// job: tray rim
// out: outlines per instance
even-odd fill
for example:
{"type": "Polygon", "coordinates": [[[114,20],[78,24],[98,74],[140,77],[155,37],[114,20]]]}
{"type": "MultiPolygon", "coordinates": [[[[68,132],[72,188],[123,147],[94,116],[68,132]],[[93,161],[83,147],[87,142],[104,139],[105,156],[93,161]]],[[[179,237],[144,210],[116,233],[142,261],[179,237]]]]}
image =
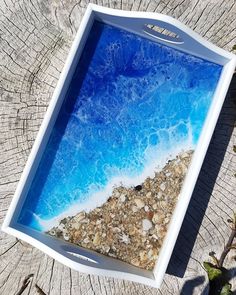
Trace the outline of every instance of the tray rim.
{"type": "Polygon", "coordinates": [[[149,12],[139,12],[118,10],[104,7],[93,4],[89,4],[81,23],[61,74],[49,105],[24,169],[2,226],[2,231],[17,237],[31,244],[62,263],[76,270],[93,274],[111,276],[118,278],[131,280],[152,286],[158,288],[161,284],[177,238],[198,176],[210,141],[219,115],[236,65],[236,56],[212,44],[172,17],[157,13],[149,12]],[[50,120],[56,107],[56,104],[61,94],[79,46],[81,47],[82,38],[88,25],[94,18],[94,14],[98,14],[111,15],[117,17],[122,17],[128,19],[141,19],[139,20],[153,19],[171,23],[183,31],[205,47],[226,59],[227,61],[223,66],[222,73],[215,92],[212,103],[194,153],[193,157],[183,184],[182,189],[186,187],[186,183],[188,183],[188,189],[183,192],[182,191],[172,216],[164,242],[155,267],[153,273],[154,278],[150,278],[140,275],[133,275],[124,271],[108,270],[89,266],[73,261],[58,250],[55,250],[48,245],[18,229],[11,225],[14,220],[15,209],[19,202],[25,202],[22,199],[22,191],[29,176],[40,146],[44,140],[44,136],[50,120]]]}

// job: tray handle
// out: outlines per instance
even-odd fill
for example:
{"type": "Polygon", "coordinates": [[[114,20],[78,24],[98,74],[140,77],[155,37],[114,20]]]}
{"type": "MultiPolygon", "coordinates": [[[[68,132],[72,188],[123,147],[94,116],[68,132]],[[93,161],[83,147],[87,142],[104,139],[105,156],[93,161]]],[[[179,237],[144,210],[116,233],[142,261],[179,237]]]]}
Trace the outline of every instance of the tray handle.
{"type": "Polygon", "coordinates": [[[87,272],[87,267],[94,268],[92,270],[99,269],[98,275],[102,273],[100,272],[106,271],[110,272],[111,271],[116,271],[120,272],[122,270],[127,273],[145,276],[150,277],[150,271],[140,269],[134,266],[117,259],[103,255],[97,252],[67,243],[60,241],[62,243],[54,249],[64,256],[70,259],[77,270],[79,270],[87,272]]]}
{"type": "Polygon", "coordinates": [[[170,30],[165,27],[161,27],[153,24],[154,23],[143,24],[143,32],[150,36],[151,36],[159,40],[174,44],[183,44],[184,42],[184,41],[175,30],[175,28],[170,30]],[[164,32],[159,32],[155,30],[156,26],[158,29],[162,29],[163,31],[167,31],[167,34],[163,33],[164,32]],[[167,35],[170,34],[174,35],[176,36],[167,35]]]}
{"type": "Polygon", "coordinates": [[[164,44],[199,57],[219,64],[224,65],[232,58],[228,53],[217,47],[201,37],[201,36],[176,19],[166,15],[154,12],[140,12],[117,10],[99,6],[94,4],[89,4],[89,8],[94,12],[94,16],[96,20],[116,26],[157,41],[164,44]],[[171,35],[167,35],[163,32],[159,32],[153,29],[152,26],[157,26],[175,34],[175,36],[171,35]]]}
{"type": "Polygon", "coordinates": [[[75,247],[74,245],[64,244],[62,245],[60,245],[60,253],[69,258],[75,262],[77,262],[81,264],[94,267],[102,264],[102,261],[100,261],[100,257],[91,251],[87,249],[84,249],[80,247],[75,247]]]}
{"type": "Polygon", "coordinates": [[[223,65],[229,61],[228,57],[225,56],[225,52],[220,49],[203,38],[198,34],[179,21],[169,16],[157,13],[145,13],[149,17],[145,17],[145,14],[138,13],[137,17],[129,18],[127,22],[124,23],[128,26],[135,32],[139,33],[143,36],[147,35],[146,36],[155,40],[159,39],[159,42],[184,51],[186,52],[214,62],[223,65]],[[162,32],[158,32],[152,28],[156,26],[164,30],[162,32]],[[165,30],[169,31],[170,35],[164,34],[165,30]]]}
{"type": "Polygon", "coordinates": [[[217,47],[205,40],[199,35],[183,24],[177,20],[169,16],[156,13],[147,13],[150,17],[145,17],[140,14],[140,17],[130,18],[126,25],[129,25],[133,31],[150,38],[154,40],[158,40],[159,42],[170,46],[174,48],[182,50],[186,52],[217,63],[221,64],[225,64],[228,60],[223,56],[218,53],[221,49],[218,49],[217,47]],[[155,26],[164,30],[162,31],[155,31],[155,26]],[[168,32],[171,33],[173,34],[168,34],[168,32]],[[167,30],[167,35],[165,34],[167,30]]]}

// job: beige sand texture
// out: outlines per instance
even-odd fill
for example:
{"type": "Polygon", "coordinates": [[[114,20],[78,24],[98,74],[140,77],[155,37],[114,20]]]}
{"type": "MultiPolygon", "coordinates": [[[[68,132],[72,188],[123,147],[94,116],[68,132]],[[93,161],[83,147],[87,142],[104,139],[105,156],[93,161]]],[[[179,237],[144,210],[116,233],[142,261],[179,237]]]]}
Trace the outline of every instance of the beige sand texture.
{"type": "Polygon", "coordinates": [[[48,233],[75,244],[121,260],[144,269],[151,270],[153,269],[166,233],[174,209],[180,192],[185,175],[193,153],[191,150],[180,154],[175,159],[169,160],[161,171],[155,173],[155,178],[148,178],[141,184],[136,187],[126,188],[121,186],[114,189],[110,198],[100,207],[96,208],[88,213],[80,212],[76,215],[72,217],[64,218],[57,227],[53,227],[48,233]]]}

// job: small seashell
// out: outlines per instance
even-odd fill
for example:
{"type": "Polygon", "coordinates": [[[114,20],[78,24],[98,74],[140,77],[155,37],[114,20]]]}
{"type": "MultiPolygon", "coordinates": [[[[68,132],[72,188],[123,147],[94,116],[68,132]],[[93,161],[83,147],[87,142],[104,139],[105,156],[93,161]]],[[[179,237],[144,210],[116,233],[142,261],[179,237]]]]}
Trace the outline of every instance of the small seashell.
{"type": "Polygon", "coordinates": [[[157,204],[153,204],[152,206],[155,211],[157,208],[157,204]]]}
{"type": "Polygon", "coordinates": [[[119,235],[119,236],[121,242],[126,244],[130,244],[130,240],[129,236],[123,233],[119,235]]]}
{"type": "Polygon", "coordinates": [[[122,194],[119,199],[120,201],[120,202],[124,203],[126,200],[126,195],[124,194],[122,194]]]}
{"type": "Polygon", "coordinates": [[[183,152],[180,156],[181,159],[188,158],[189,156],[190,155],[186,152],[183,152]]]}
{"type": "Polygon", "coordinates": [[[82,241],[86,244],[88,244],[90,241],[91,240],[87,237],[82,241]]]}
{"type": "Polygon", "coordinates": [[[146,195],[147,198],[150,198],[152,196],[152,192],[148,192],[146,195]]]}
{"type": "Polygon", "coordinates": [[[151,221],[147,219],[143,219],[142,222],[142,227],[143,231],[147,231],[151,229],[153,226],[152,222],[151,221]]]}
{"type": "Polygon", "coordinates": [[[68,233],[69,232],[64,232],[63,235],[64,240],[68,241],[70,237],[68,233]]]}
{"type": "Polygon", "coordinates": [[[163,195],[162,192],[158,192],[158,195],[157,193],[156,198],[161,199],[163,195]]]}
{"type": "Polygon", "coordinates": [[[146,205],[144,208],[145,212],[148,212],[149,211],[149,207],[146,205]]]}
{"type": "Polygon", "coordinates": [[[158,236],[155,234],[154,234],[150,237],[156,240],[158,240],[158,236]]]}
{"type": "Polygon", "coordinates": [[[94,245],[97,246],[99,245],[101,241],[99,233],[97,232],[94,237],[93,242],[94,245]]]}
{"type": "Polygon", "coordinates": [[[56,231],[53,229],[52,229],[48,232],[52,235],[55,236],[56,235],[56,231]]]}
{"type": "Polygon", "coordinates": [[[151,259],[153,254],[153,250],[151,249],[150,249],[147,254],[148,258],[151,259]]]}
{"type": "Polygon", "coordinates": [[[104,252],[108,253],[110,249],[110,246],[106,246],[108,245],[102,247],[102,248],[104,252]]]}
{"type": "Polygon", "coordinates": [[[85,216],[86,216],[84,211],[82,212],[81,212],[74,217],[73,220],[75,222],[79,222],[85,218],[85,216]]]}
{"type": "Polygon", "coordinates": [[[135,206],[132,206],[132,210],[135,214],[138,210],[139,209],[135,206]]]}
{"type": "Polygon", "coordinates": [[[139,209],[143,208],[145,206],[144,202],[140,199],[135,199],[134,201],[136,205],[139,209]]]}
{"type": "Polygon", "coordinates": [[[65,225],[62,223],[60,223],[58,227],[58,230],[63,231],[65,229],[65,225]]]}
{"type": "Polygon", "coordinates": [[[160,189],[163,191],[165,191],[166,187],[166,185],[167,184],[163,183],[160,185],[160,189]]]}
{"type": "Polygon", "coordinates": [[[153,216],[152,221],[154,224],[158,224],[162,223],[165,217],[162,213],[155,213],[153,216]]]}
{"type": "Polygon", "coordinates": [[[146,261],[148,257],[147,258],[147,254],[146,251],[141,251],[139,254],[141,262],[142,261],[146,261]]]}
{"type": "Polygon", "coordinates": [[[121,229],[117,227],[113,227],[112,230],[114,233],[118,233],[121,232],[121,229]]]}
{"type": "Polygon", "coordinates": [[[140,263],[138,259],[136,258],[135,258],[131,260],[131,264],[135,266],[140,266],[140,263]]]}

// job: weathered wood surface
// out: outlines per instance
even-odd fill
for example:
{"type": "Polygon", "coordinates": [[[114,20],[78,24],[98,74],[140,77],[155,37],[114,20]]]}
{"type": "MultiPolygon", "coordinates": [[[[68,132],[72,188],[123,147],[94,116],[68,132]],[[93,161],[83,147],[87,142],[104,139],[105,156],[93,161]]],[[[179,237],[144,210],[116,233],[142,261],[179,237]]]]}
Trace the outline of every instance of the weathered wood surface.
{"type": "MultiPolygon", "coordinates": [[[[236,179],[233,175],[236,171],[236,157],[233,151],[233,146],[236,142],[236,131],[234,127],[236,116],[236,78],[231,84],[231,89],[223,109],[203,167],[187,214],[164,281],[159,291],[139,284],[78,273],[60,264],[38,250],[1,232],[0,237],[0,295],[17,295],[25,288],[22,294],[68,295],[79,294],[85,295],[94,294],[183,294],[207,294],[207,280],[201,263],[207,258],[209,250],[214,250],[217,254],[221,251],[230,231],[226,221],[236,207],[236,179]]],[[[2,0],[0,4],[0,126],[0,221],[2,222],[14,192],[61,71],[72,41],[86,7],[87,1],[45,0],[2,0]]],[[[152,11],[164,13],[175,17],[209,40],[229,51],[236,42],[236,2],[232,0],[193,0],[121,1],[105,1],[99,0],[97,4],[129,10],[152,11]]],[[[232,260],[233,252],[228,259],[229,266],[234,267],[232,260]]],[[[232,282],[236,290],[236,280],[232,279],[232,282]]]]}

